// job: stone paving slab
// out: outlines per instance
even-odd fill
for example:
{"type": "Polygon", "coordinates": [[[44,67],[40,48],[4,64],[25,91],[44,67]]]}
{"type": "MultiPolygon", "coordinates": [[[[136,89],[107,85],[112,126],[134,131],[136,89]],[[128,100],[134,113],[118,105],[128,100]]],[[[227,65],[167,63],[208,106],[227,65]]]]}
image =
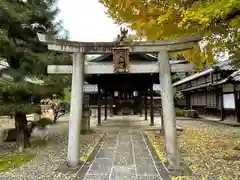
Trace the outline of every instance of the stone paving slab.
{"type": "Polygon", "coordinates": [[[124,173],[120,175],[112,175],[110,179],[113,180],[138,180],[136,176],[137,175],[133,175],[125,174],[124,173]]]}
{"type": "Polygon", "coordinates": [[[152,159],[136,159],[136,167],[138,175],[145,176],[157,176],[158,174],[157,170],[154,165],[152,159]]]}
{"type": "Polygon", "coordinates": [[[107,175],[99,175],[101,176],[97,175],[88,175],[83,179],[86,180],[109,180],[109,176],[107,175]]]}
{"type": "Polygon", "coordinates": [[[91,167],[90,168],[88,173],[86,174],[95,175],[107,175],[111,173],[112,163],[112,159],[95,159],[93,162],[91,167]]]}
{"type": "Polygon", "coordinates": [[[123,165],[113,165],[112,170],[112,174],[117,175],[126,174],[130,174],[134,175],[136,174],[136,170],[135,170],[136,168],[134,164],[130,164],[132,165],[121,166],[123,165]]]}
{"type": "Polygon", "coordinates": [[[170,178],[169,174],[162,164],[154,158],[152,153],[147,144],[147,141],[138,126],[134,126],[135,122],[124,120],[125,121],[118,120],[114,120],[109,123],[105,123],[107,128],[110,132],[110,133],[106,135],[103,142],[91,164],[84,168],[88,168],[87,172],[83,175],[83,174],[76,179],[83,180],[106,180],[104,179],[113,180],[168,180],[165,176],[170,178]],[[115,132],[113,129],[115,126],[115,132]]]}
{"type": "Polygon", "coordinates": [[[116,150],[110,149],[100,149],[100,150],[96,157],[98,159],[103,158],[107,158],[112,159],[114,155],[115,151],[116,150]]]}

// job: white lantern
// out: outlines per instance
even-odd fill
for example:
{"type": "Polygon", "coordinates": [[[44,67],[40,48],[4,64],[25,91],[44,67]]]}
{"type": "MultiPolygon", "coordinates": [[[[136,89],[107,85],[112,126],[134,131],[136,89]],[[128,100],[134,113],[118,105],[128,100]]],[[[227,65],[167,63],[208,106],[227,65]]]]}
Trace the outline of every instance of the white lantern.
{"type": "Polygon", "coordinates": [[[116,91],[114,93],[114,97],[118,97],[119,93],[120,92],[116,91]]]}
{"type": "Polygon", "coordinates": [[[134,91],[133,94],[133,96],[138,96],[138,92],[136,91],[134,91]]]}

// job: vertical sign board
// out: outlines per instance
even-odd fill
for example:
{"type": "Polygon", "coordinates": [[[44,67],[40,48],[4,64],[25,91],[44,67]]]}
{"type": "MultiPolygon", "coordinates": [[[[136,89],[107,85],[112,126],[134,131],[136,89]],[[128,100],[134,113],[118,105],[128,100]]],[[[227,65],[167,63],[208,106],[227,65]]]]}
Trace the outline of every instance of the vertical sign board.
{"type": "Polygon", "coordinates": [[[114,69],[114,73],[124,73],[129,72],[129,49],[127,48],[120,47],[122,48],[114,48],[113,51],[113,55],[114,69]]]}

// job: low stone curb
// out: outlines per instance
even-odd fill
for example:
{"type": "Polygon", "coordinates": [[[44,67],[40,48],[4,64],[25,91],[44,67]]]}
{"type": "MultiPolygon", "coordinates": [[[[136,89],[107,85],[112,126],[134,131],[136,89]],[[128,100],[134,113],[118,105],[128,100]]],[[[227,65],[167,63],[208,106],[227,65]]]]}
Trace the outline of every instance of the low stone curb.
{"type": "MultiPolygon", "coordinates": [[[[94,159],[102,145],[104,141],[104,139],[106,135],[106,134],[105,132],[91,151],[90,149],[90,151],[86,157],[86,161],[82,162],[81,161],[82,165],[75,178],[75,179],[79,180],[83,180],[89,168],[89,167],[92,163],[94,159]]],[[[81,156],[80,160],[82,158],[81,156]]]]}
{"type": "Polygon", "coordinates": [[[159,155],[156,151],[151,141],[146,133],[143,133],[143,136],[149,149],[151,154],[152,154],[153,158],[153,159],[155,162],[155,164],[159,172],[160,173],[163,180],[171,180],[171,178],[170,174],[168,170],[164,164],[160,159],[159,155]]]}

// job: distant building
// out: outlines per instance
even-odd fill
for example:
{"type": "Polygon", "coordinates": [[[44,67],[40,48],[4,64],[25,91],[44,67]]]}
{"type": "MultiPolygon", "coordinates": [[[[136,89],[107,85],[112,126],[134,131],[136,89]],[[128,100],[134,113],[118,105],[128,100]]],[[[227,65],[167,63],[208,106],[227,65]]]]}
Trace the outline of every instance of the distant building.
{"type": "Polygon", "coordinates": [[[193,109],[198,110],[201,116],[208,116],[217,118],[220,120],[225,120],[234,121],[240,122],[240,70],[233,67],[227,62],[221,62],[220,64],[213,67],[205,70],[201,72],[193,74],[173,84],[174,89],[183,93],[184,97],[184,104],[178,104],[175,106],[185,106],[184,109],[193,109]]]}
{"type": "MultiPolygon", "coordinates": [[[[0,81],[6,81],[10,82],[14,80],[13,79],[10,75],[5,72],[5,70],[9,68],[9,64],[8,63],[4,61],[0,61],[0,81]]],[[[36,78],[30,77],[32,78],[28,77],[26,77],[23,79],[27,82],[35,84],[42,84],[45,83],[41,80],[36,78]]]]}

